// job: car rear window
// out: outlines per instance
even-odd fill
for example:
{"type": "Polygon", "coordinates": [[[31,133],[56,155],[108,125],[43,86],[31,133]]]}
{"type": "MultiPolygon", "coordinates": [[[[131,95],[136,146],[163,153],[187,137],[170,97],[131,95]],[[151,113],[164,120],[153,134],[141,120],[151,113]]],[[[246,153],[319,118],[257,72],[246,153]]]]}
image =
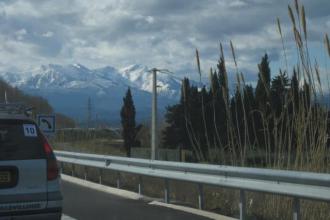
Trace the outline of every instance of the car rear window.
{"type": "Polygon", "coordinates": [[[42,140],[41,135],[35,123],[34,124],[32,121],[26,120],[4,119],[0,119],[0,161],[7,160],[18,160],[39,159],[44,158],[44,154],[42,140]]]}

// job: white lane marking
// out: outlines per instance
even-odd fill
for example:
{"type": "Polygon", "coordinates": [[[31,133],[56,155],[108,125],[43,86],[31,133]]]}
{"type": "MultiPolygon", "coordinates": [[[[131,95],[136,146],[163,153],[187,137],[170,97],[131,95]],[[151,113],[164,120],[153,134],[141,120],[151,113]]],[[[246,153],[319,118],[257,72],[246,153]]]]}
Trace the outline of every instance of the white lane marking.
{"type": "Polygon", "coordinates": [[[149,205],[153,205],[160,206],[177,210],[189,213],[196,215],[201,216],[212,219],[219,220],[237,220],[237,219],[225,216],[210,212],[202,210],[192,208],[178,205],[171,204],[167,204],[162,202],[154,201],[153,201],[149,203],[149,205]]]}
{"type": "Polygon", "coordinates": [[[64,214],[63,213],[61,220],[76,220],[76,219],[71,217],[64,214]]]}
{"type": "Polygon", "coordinates": [[[86,187],[90,188],[107,193],[112,194],[117,196],[135,200],[138,200],[142,198],[142,196],[137,193],[132,192],[125,190],[123,190],[95,183],[77,178],[63,174],[61,174],[61,176],[62,180],[76,184],[86,187]]]}

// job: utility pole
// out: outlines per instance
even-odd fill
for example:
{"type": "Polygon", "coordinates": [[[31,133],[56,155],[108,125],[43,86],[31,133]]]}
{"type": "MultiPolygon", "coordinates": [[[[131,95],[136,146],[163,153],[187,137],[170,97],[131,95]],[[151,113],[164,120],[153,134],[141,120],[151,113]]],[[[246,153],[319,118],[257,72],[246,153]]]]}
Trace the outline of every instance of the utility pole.
{"type": "Polygon", "coordinates": [[[157,70],[158,69],[154,68],[150,71],[152,71],[152,115],[151,132],[151,158],[152,160],[156,160],[157,142],[157,70]]]}
{"type": "Polygon", "coordinates": [[[8,104],[8,101],[6,89],[5,91],[5,104],[8,104]]]}
{"type": "Polygon", "coordinates": [[[87,129],[91,128],[92,114],[92,104],[91,97],[88,97],[87,104],[87,129]]]}
{"type": "Polygon", "coordinates": [[[158,153],[158,149],[157,128],[157,103],[157,72],[166,73],[173,73],[165,69],[164,70],[160,69],[154,68],[149,71],[150,72],[152,72],[152,112],[151,131],[151,159],[153,160],[157,160],[158,153]]]}

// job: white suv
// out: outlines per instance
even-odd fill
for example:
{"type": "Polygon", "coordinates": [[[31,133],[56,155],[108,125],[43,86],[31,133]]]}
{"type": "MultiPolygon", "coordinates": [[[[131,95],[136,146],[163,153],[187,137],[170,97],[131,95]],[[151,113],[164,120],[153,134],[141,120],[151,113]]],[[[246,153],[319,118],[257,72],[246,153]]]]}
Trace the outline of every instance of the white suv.
{"type": "Polygon", "coordinates": [[[52,219],[57,220],[61,219],[62,209],[62,195],[60,189],[60,179],[59,170],[55,156],[47,140],[33,120],[23,114],[11,114],[3,112],[0,107],[0,219],[52,219]]]}

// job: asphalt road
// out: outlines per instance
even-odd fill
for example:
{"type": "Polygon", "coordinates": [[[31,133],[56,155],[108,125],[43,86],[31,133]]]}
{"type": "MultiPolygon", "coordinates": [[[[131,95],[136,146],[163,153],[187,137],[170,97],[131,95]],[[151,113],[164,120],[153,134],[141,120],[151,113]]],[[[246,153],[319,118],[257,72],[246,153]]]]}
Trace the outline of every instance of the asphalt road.
{"type": "Polygon", "coordinates": [[[208,220],[207,218],[196,216],[192,214],[171,209],[163,207],[149,205],[147,202],[139,200],[132,200],[119,197],[106,193],[98,191],[72,183],[62,181],[62,187],[64,198],[64,206],[63,213],[78,220],[145,220],[208,220]]]}

